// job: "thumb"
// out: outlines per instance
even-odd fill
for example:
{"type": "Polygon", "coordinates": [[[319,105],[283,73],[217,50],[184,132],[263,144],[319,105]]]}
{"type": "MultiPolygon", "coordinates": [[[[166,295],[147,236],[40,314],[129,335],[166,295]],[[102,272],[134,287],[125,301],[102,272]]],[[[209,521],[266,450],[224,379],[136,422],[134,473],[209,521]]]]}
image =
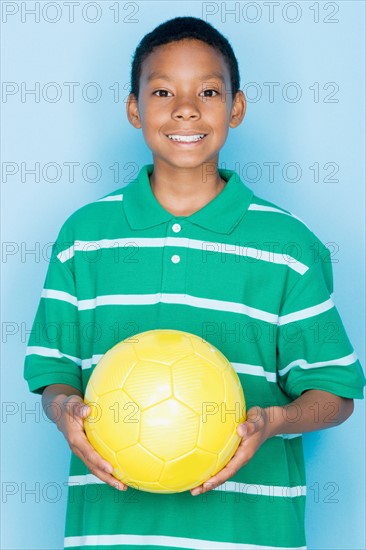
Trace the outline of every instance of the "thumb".
{"type": "Polygon", "coordinates": [[[262,410],[260,406],[255,406],[247,411],[247,417],[245,422],[239,424],[237,431],[240,436],[243,437],[253,434],[259,427],[260,422],[258,422],[262,415],[262,410]]]}
{"type": "Polygon", "coordinates": [[[248,435],[248,427],[246,422],[239,424],[237,431],[240,437],[244,437],[248,435]]]}
{"type": "Polygon", "coordinates": [[[82,418],[86,418],[90,413],[90,408],[87,404],[83,403],[82,402],[78,410],[79,414],[81,417],[82,418]]]}

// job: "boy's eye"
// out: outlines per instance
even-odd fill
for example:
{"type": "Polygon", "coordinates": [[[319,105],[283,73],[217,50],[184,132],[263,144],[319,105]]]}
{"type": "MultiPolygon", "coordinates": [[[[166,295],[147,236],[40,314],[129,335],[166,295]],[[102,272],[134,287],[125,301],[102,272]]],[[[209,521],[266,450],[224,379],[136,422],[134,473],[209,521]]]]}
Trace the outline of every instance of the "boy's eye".
{"type": "MultiPolygon", "coordinates": [[[[162,89],[160,90],[155,90],[157,91],[153,92],[153,95],[157,94],[160,92],[164,93],[162,94],[166,94],[170,93],[166,90],[162,90],[162,89]]],[[[167,95],[161,95],[159,94],[158,97],[167,97],[167,95]]]]}
{"type": "Polygon", "coordinates": [[[216,90],[212,89],[206,89],[202,92],[204,93],[204,97],[216,97],[211,94],[210,95],[206,95],[206,92],[214,92],[214,94],[218,94],[220,93],[216,90]]]}

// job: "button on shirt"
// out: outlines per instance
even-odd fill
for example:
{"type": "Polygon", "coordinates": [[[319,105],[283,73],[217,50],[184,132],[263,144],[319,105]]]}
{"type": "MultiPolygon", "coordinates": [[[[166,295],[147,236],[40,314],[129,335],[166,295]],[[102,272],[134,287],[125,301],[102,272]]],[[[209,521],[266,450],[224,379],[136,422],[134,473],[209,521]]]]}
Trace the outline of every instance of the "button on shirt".
{"type": "Polygon", "coordinates": [[[172,228],[173,232],[177,233],[181,231],[181,225],[178,223],[174,223],[172,226],[172,228]]]}
{"type": "MultiPolygon", "coordinates": [[[[94,368],[103,354],[120,341],[144,331],[160,328],[182,330],[202,337],[220,350],[232,364],[242,384],[248,407],[288,404],[308,389],[319,389],[350,398],[362,398],[365,379],[355,352],[346,334],[333,299],[333,281],[329,251],[299,219],[281,208],[254,195],[235,171],[220,169],[219,174],[227,183],[217,196],[197,212],[185,217],[173,216],[156,200],[148,180],[154,168],[151,164],[142,167],[136,179],[124,187],[74,212],[63,225],[56,240],[26,353],[24,375],[32,392],[39,393],[49,384],[68,384],[83,392],[94,368]],[[59,327],[50,339],[40,327],[59,327]],[[329,326],[336,330],[336,337],[330,338],[329,326]]],[[[304,515],[306,486],[301,434],[283,434],[267,440],[245,467],[219,488],[199,497],[192,497],[190,493],[154,494],[131,488],[123,494],[96,479],[76,455],[71,456],[65,539],[65,545],[68,549],[137,547],[162,548],[273,548],[300,549],[305,547],[304,515]]]]}

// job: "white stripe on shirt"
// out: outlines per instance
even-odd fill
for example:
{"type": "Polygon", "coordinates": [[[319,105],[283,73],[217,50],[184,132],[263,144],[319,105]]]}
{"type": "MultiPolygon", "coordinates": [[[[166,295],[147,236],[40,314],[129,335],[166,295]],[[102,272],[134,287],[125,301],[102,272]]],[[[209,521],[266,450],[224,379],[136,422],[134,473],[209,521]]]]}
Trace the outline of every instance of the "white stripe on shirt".
{"type": "Polygon", "coordinates": [[[117,195],[112,195],[99,199],[96,201],[94,202],[101,202],[118,201],[122,201],[123,199],[123,194],[115,194],[117,195]]]}
{"type": "Polygon", "coordinates": [[[88,369],[95,365],[100,361],[103,356],[103,354],[95,354],[90,358],[81,360],[81,366],[83,370],[86,369],[88,369]]]}
{"type": "Polygon", "coordinates": [[[59,300],[67,302],[75,306],[77,306],[78,301],[76,297],[64,291],[43,288],[41,295],[42,298],[50,298],[59,300]]]}
{"type": "Polygon", "coordinates": [[[284,214],[292,217],[292,214],[276,207],[275,207],[264,205],[253,203],[251,203],[248,208],[248,210],[257,211],[270,212],[274,212],[284,214]]]}
{"type": "Polygon", "coordinates": [[[225,311],[247,315],[249,317],[273,324],[282,326],[292,322],[301,320],[318,315],[334,307],[334,302],[331,298],[319,304],[281,316],[256,308],[240,303],[223,300],[218,300],[207,298],[202,298],[186,294],[161,293],[149,294],[123,294],[101,295],[94,298],[79,300],[74,296],[65,292],[51,289],[43,289],[42,293],[42,297],[56,299],[70,303],[78,307],[79,311],[90,310],[100,306],[119,305],[154,305],[161,302],[165,303],[178,304],[221,311],[225,311]]]}
{"type": "Polygon", "coordinates": [[[130,244],[134,245],[138,248],[147,248],[152,247],[163,248],[167,246],[180,247],[199,250],[203,253],[208,254],[214,253],[231,254],[254,259],[287,266],[302,275],[309,269],[306,265],[294,258],[286,254],[275,253],[275,252],[252,247],[240,246],[236,244],[224,243],[191,239],[184,237],[170,237],[142,238],[130,238],[102,239],[94,241],[75,241],[73,245],[61,252],[57,255],[58,259],[63,263],[73,257],[76,251],[94,251],[99,249],[116,247],[118,246],[122,247],[130,244]]]}
{"type": "Polygon", "coordinates": [[[253,203],[249,205],[248,210],[256,211],[269,212],[273,212],[282,214],[287,215],[296,219],[302,224],[309,229],[308,225],[300,218],[294,214],[275,207],[270,206],[266,206],[254,203],[253,203]]]}
{"type": "Polygon", "coordinates": [[[271,323],[277,324],[278,316],[268,312],[239,303],[228,301],[202,298],[186,294],[162,293],[156,293],[154,294],[117,294],[100,296],[90,299],[79,300],[78,305],[79,311],[94,309],[99,306],[114,305],[137,305],[156,304],[161,302],[166,303],[186,305],[203,308],[244,314],[250,317],[271,323]]]}
{"type": "Polygon", "coordinates": [[[64,544],[65,548],[89,546],[94,546],[98,547],[118,545],[144,546],[164,546],[178,548],[197,550],[294,550],[306,550],[306,546],[298,547],[289,547],[267,546],[226,542],[219,542],[208,540],[158,535],[133,535],[128,534],[124,535],[89,535],[65,537],[64,544]]]}
{"type": "Polygon", "coordinates": [[[240,374],[244,374],[257,376],[264,377],[270,382],[276,382],[276,373],[267,371],[265,371],[263,367],[259,365],[254,365],[242,363],[236,363],[232,362],[231,364],[236,372],[236,373],[240,374]]]}
{"type": "Polygon", "coordinates": [[[334,307],[334,303],[331,297],[330,298],[321,303],[314,306],[302,309],[286,315],[278,316],[278,324],[281,326],[292,322],[301,320],[318,315],[329,310],[334,307]]]}
{"type": "Polygon", "coordinates": [[[28,346],[26,350],[26,356],[31,355],[40,355],[40,356],[57,358],[59,359],[64,357],[74,362],[79,366],[81,366],[82,362],[80,358],[75,357],[61,352],[60,350],[53,348],[44,347],[38,346],[28,346]]]}
{"type": "Polygon", "coordinates": [[[283,376],[289,371],[293,368],[298,367],[302,369],[313,369],[330,366],[330,367],[337,366],[349,366],[357,361],[357,356],[355,352],[341,358],[337,358],[332,360],[317,362],[313,363],[309,363],[304,359],[298,359],[293,361],[285,367],[278,371],[279,376],[283,376]]]}
{"type": "MultiPolygon", "coordinates": [[[[306,486],[284,486],[255,484],[250,484],[234,481],[225,481],[224,483],[211,490],[218,491],[247,494],[262,497],[296,498],[306,495],[306,486]]],[[[102,484],[107,485],[106,483],[96,476],[92,474],[87,474],[83,475],[71,475],[68,479],[67,485],[72,486],[78,486],[90,484],[102,484]]]]}

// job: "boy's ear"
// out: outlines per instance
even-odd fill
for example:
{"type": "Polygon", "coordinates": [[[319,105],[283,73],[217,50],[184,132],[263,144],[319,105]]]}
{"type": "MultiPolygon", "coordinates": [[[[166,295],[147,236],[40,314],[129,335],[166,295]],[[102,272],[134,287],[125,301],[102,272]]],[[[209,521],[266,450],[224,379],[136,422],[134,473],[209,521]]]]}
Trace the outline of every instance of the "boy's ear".
{"type": "Polygon", "coordinates": [[[229,126],[232,128],[239,126],[243,119],[245,115],[246,109],[246,99],[242,90],[238,90],[234,97],[232,106],[229,126]]]}
{"type": "Polygon", "coordinates": [[[141,128],[140,114],[139,113],[138,107],[138,103],[137,99],[135,95],[130,93],[127,98],[126,107],[126,109],[127,117],[130,123],[136,128],[141,128]]]}

